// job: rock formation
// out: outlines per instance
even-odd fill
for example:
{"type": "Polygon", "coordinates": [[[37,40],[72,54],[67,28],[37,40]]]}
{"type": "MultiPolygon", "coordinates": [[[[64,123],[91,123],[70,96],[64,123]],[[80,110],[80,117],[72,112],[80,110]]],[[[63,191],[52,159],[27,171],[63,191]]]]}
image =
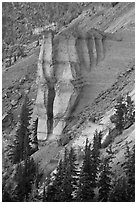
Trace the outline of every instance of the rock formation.
{"type": "Polygon", "coordinates": [[[38,75],[37,79],[38,89],[36,102],[36,106],[38,118],[38,140],[44,140],[50,137],[48,135],[57,136],[61,135],[62,131],[66,125],[66,122],[73,112],[80,99],[80,93],[84,85],[89,85],[91,82],[88,76],[91,71],[98,63],[104,59],[105,51],[104,46],[104,42],[106,38],[106,34],[97,30],[92,28],[87,32],[82,31],[77,28],[72,29],[64,32],[60,33],[54,37],[52,31],[45,32],[39,56],[38,65],[38,75]]]}

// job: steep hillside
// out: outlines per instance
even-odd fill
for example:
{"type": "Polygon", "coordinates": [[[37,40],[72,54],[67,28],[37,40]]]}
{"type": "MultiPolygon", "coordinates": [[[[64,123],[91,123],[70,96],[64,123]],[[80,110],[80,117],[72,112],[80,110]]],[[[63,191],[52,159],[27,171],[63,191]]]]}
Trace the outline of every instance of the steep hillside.
{"type": "MultiPolygon", "coordinates": [[[[117,98],[120,94],[124,96],[128,93],[131,93],[134,89],[134,29],[130,30],[129,29],[134,23],[134,4],[127,4],[126,5],[120,4],[114,9],[105,11],[102,18],[102,13],[98,14],[97,18],[93,18],[97,21],[93,22],[91,17],[88,21],[87,13],[86,17],[81,16],[70,25],[67,29],[61,31],[58,36],[66,34],[76,32],[72,29],[77,25],[83,28],[88,28],[88,30],[92,27],[96,27],[98,21],[105,23],[104,28],[111,29],[115,29],[116,35],[110,36],[110,40],[106,40],[105,45],[105,57],[103,61],[98,63],[97,67],[91,69],[91,71],[86,78],[82,91],[80,94],[80,99],[72,115],[72,111],[68,124],[65,128],[61,137],[62,143],[67,146],[71,145],[80,134],[83,142],[85,142],[85,137],[82,136],[82,130],[88,128],[87,121],[91,120],[95,117],[96,124],[94,126],[91,122],[91,129],[88,130],[89,138],[90,138],[94,131],[98,129],[99,119],[103,117],[105,113],[113,108],[116,103],[117,98]],[[128,21],[126,21],[127,15],[129,15],[128,21]],[[105,20],[109,18],[109,22],[105,20]],[[90,85],[86,85],[87,82],[90,85]]],[[[58,144],[55,139],[60,139],[54,136],[50,136],[49,141],[45,143],[46,144],[46,150],[44,146],[39,152],[35,153],[34,157],[37,161],[41,161],[41,169],[48,169],[54,167],[57,160],[59,156],[57,153],[59,150],[58,144]],[[47,154],[52,145],[54,150],[51,154],[47,154]],[[55,162],[49,161],[56,157],[55,162]],[[42,158],[45,153],[47,156],[46,158],[42,158]],[[48,142],[50,147],[48,149],[48,142]]],[[[108,131],[109,125],[105,125],[105,131],[108,131]]],[[[76,139],[76,145],[79,141],[76,139]]],[[[103,127],[99,125],[99,129],[103,127]]],[[[124,139],[122,144],[126,141],[124,139]]],[[[100,29],[104,29],[100,26],[100,29]]]]}
{"type": "MultiPolygon", "coordinates": [[[[46,31],[41,34],[45,35],[40,46],[36,47],[30,55],[18,60],[16,63],[3,71],[2,93],[3,105],[3,150],[9,140],[13,140],[17,127],[21,108],[25,94],[27,93],[29,98],[32,102],[33,113],[31,122],[36,118],[38,118],[37,136],[39,141],[39,150],[35,152],[32,156],[39,167],[40,172],[44,172],[43,181],[58,165],[59,159],[63,157],[65,148],[69,149],[73,146],[76,150],[78,160],[80,165],[83,159],[83,154],[86,138],[92,143],[94,134],[96,130],[103,132],[101,144],[101,156],[106,155],[105,151],[111,143],[112,149],[115,153],[115,157],[113,160],[113,171],[116,171],[118,176],[123,175],[123,168],[120,167],[124,160],[124,154],[127,141],[131,149],[135,143],[135,127],[134,122],[128,126],[120,133],[116,130],[115,123],[111,121],[111,116],[114,115],[114,108],[117,103],[117,99],[121,96],[125,97],[130,96],[135,105],[135,8],[135,4],[131,2],[114,4],[114,7],[94,4],[79,5],[73,8],[77,11],[74,20],[68,20],[66,16],[72,12],[65,14],[60,13],[58,21],[60,21],[62,14],[67,21],[66,26],[60,26],[57,32],[51,31],[46,31]]],[[[22,6],[28,6],[28,4],[23,3],[22,6]]],[[[73,5],[70,5],[70,10],[72,9],[73,5]]],[[[53,7],[57,7],[56,3],[53,7]]]]}

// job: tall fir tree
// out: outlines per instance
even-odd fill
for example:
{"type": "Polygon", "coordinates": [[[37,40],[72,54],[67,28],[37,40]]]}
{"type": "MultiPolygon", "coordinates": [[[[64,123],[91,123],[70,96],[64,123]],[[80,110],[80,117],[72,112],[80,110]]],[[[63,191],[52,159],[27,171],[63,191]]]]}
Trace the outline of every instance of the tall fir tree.
{"type": "Polygon", "coordinates": [[[77,169],[76,156],[74,149],[71,147],[67,160],[68,161],[67,164],[64,157],[65,166],[66,164],[64,171],[65,169],[65,172],[63,180],[61,187],[60,200],[61,202],[66,201],[64,202],[69,202],[73,201],[74,196],[77,186],[78,173],[77,169]]]}
{"type": "Polygon", "coordinates": [[[101,171],[99,177],[98,185],[99,189],[99,201],[102,202],[107,202],[109,198],[109,196],[112,186],[111,182],[112,180],[112,174],[113,176],[111,164],[112,163],[113,153],[111,146],[110,146],[108,150],[105,152],[107,152],[107,156],[104,159],[101,165],[101,171]]]}
{"type": "Polygon", "coordinates": [[[39,147],[38,149],[38,140],[37,135],[38,121],[38,117],[33,123],[32,128],[33,135],[32,142],[33,146],[34,144],[34,148],[33,152],[34,152],[38,151],[39,147]]]}
{"type": "Polygon", "coordinates": [[[83,162],[80,173],[78,189],[76,199],[79,202],[93,201],[94,195],[95,195],[94,190],[95,185],[94,184],[94,180],[91,173],[92,169],[91,152],[91,144],[88,144],[88,138],[86,141],[85,149],[84,154],[85,152],[83,162]]]}
{"type": "Polygon", "coordinates": [[[43,199],[43,201],[52,202],[59,202],[72,201],[77,187],[77,181],[78,175],[77,169],[76,156],[75,152],[73,148],[70,149],[70,152],[65,148],[63,160],[60,160],[59,165],[58,165],[56,174],[54,174],[54,178],[50,183],[47,188],[46,193],[43,199]]]}
{"type": "Polygon", "coordinates": [[[102,171],[99,177],[99,185],[98,183],[99,189],[99,201],[103,202],[107,202],[108,200],[108,196],[111,189],[111,176],[110,178],[111,172],[111,167],[109,165],[109,158],[105,158],[102,165],[102,171]]]}
{"type": "Polygon", "coordinates": [[[43,201],[52,202],[58,202],[60,201],[60,197],[61,187],[63,179],[64,174],[62,173],[64,173],[63,170],[63,164],[62,160],[60,160],[59,165],[58,165],[56,174],[54,174],[54,180],[52,180],[48,186],[46,191],[46,195],[43,197],[43,201]]]}
{"type": "Polygon", "coordinates": [[[128,202],[127,189],[127,179],[123,176],[119,178],[115,178],[114,182],[113,180],[112,183],[112,188],[110,193],[109,200],[107,201],[112,202],[128,202]]]}
{"type": "Polygon", "coordinates": [[[43,196],[40,194],[39,195],[39,191],[41,187],[41,181],[43,176],[43,172],[41,171],[39,171],[39,164],[37,163],[35,163],[35,176],[32,184],[31,191],[29,195],[29,197],[27,201],[27,202],[31,201],[30,202],[42,201],[43,196]]]}
{"type": "Polygon", "coordinates": [[[15,192],[14,192],[17,197],[17,201],[21,202],[26,201],[29,197],[30,192],[31,194],[32,186],[33,185],[36,175],[36,166],[34,160],[32,158],[28,157],[28,158],[21,162],[17,164],[17,168],[15,176],[16,185],[15,192]]]}
{"type": "Polygon", "coordinates": [[[30,193],[28,198],[27,201],[28,202],[39,202],[40,201],[38,189],[35,181],[34,182],[31,187],[31,193],[30,193]]]}
{"type": "Polygon", "coordinates": [[[29,156],[30,156],[32,149],[31,151],[30,140],[31,142],[30,136],[31,134],[29,128],[30,123],[28,122],[30,121],[32,112],[31,103],[27,95],[26,94],[24,101],[21,111],[20,118],[20,124],[15,136],[15,138],[12,145],[11,144],[11,149],[9,155],[8,155],[11,159],[13,163],[18,163],[25,159],[29,156]]]}
{"type": "Polygon", "coordinates": [[[134,202],[135,200],[135,145],[133,146],[131,150],[130,149],[128,143],[126,143],[126,147],[125,158],[124,166],[123,166],[125,174],[126,174],[127,182],[127,187],[128,197],[128,201],[131,202],[131,201],[134,202]]]}
{"type": "Polygon", "coordinates": [[[93,144],[91,152],[91,163],[92,165],[91,174],[93,186],[96,187],[97,185],[98,174],[100,166],[100,152],[101,142],[102,136],[102,132],[98,132],[97,129],[94,134],[93,140],[93,144]]]}

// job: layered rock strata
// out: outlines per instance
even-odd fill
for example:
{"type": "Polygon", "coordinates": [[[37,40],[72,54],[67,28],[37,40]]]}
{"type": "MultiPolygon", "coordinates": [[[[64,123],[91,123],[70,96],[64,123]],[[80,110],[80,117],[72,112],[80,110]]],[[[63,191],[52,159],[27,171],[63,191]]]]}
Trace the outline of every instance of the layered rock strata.
{"type": "Polygon", "coordinates": [[[88,76],[91,71],[98,63],[104,59],[104,45],[105,35],[98,31],[99,30],[92,29],[85,33],[76,29],[73,31],[59,34],[53,38],[53,35],[51,31],[45,34],[41,48],[39,56],[38,65],[38,74],[37,79],[38,89],[36,103],[37,112],[38,120],[38,140],[44,140],[53,136],[59,136],[62,132],[66,125],[68,119],[71,115],[75,109],[80,99],[80,94],[82,87],[91,83],[90,79],[88,76]]]}

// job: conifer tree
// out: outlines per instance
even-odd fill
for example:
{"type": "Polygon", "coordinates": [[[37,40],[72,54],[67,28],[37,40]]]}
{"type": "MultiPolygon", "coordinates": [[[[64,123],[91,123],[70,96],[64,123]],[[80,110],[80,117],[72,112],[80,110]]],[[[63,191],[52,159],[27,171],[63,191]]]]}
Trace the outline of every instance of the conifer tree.
{"type": "Polygon", "coordinates": [[[29,128],[30,123],[29,122],[31,118],[31,116],[32,110],[30,106],[31,106],[31,102],[30,102],[28,97],[26,94],[24,101],[21,111],[20,118],[20,124],[15,136],[15,138],[13,142],[13,145],[11,145],[11,150],[9,154],[9,156],[11,159],[13,163],[17,163],[21,162],[21,161],[26,159],[31,154],[30,137],[30,133],[31,135],[29,128]]]}
{"type": "Polygon", "coordinates": [[[54,180],[52,181],[50,185],[48,185],[48,186],[45,199],[47,201],[59,202],[68,201],[72,201],[73,197],[72,193],[73,194],[75,192],[77,184],[77,171],[76,156],[73,148],[72,147],[69,153],[66,147],[65,149],[63,162],[61,159],[59,165],[57,168],[57,173],[53,176],[55,176],[54,180]]]}
{"type": "Polygon", "coordinates": [[[115,123],[116,127],[116,129],[120,132],[118,133],[122,133],[123,129],[124,129],[125,119],[126,106],[124,102],[123,97],[120,96],[117,100],[117,104],[115,106],[115,113],[114,115],[115,117],[114,121],[111,122],[115,123]]]}
{"type": "Polygon", "coordinates": [[[111,190],[112,186],[111,182],[112,180],[112,169],[111,164],[113,156],[113,152],[111,148],[111,145],[107,151],[106,151],[108,155],[105,157],[101,165],[102,169],[101,167],[101,172],[99,176],[98,186],[99,188],[99,201],[103,202],[107,202],[109,198],[109,194],[111,190]]]}
{"type": "Polygon", "coordinates": [[[112,189],[110,193],[109,200],[107,201],[112,202],[128,202],[127,189],[127,179],[123,176],[119,178],[116,178],[112,183],[112,189]]]}
{"type": "Polygon", "coordinates": [[[44,189],[43,194],[43,202],[53,202],[58,201],[55,196],[56,196],[56,193],[58,190],[56,186],[54,186],[54,181],[53,183],[48,185],[46,193],[44,189]]]}
{"type": "Polygon", "coordinates": [[[33,123],[32,129],[33,133],[32,143],[33,143],[35,147],[33,152],[38,151],[38,144],[37,133],[38,121],[38,117],[33,123]]]}
{"type": "Polygon", "coordinates": [[[42,201],[43,196],[39,195],[39,190],[41,187],[41,182],[40,184],[43,174],[43,172],[39,172],[39,167],[38,163],[36,164],[35,165],[35,176],[32,184],[31,191],[31,192],[27,201],[28,202],[30,201],[31,202],[35,201],[34,202],[42,200],[40,201],[42,201]]]}
{"type": "Polygon", "coordinates": [[[92,169],[91,154],[91,148],[90,150],[91,144],[88,144],[88,140],[87,138],[85,148],[85,152],[83,162],[80,173],[79,183],[78,188],[76,200],[79,202],[89,201],[93,201],[94,195],[95,195],[94,192],[94,183],[93,178],[91,174],[92,169]]]}
{"type": "Polygon", "coordinates": [[[108,196],[111,189],[111,167],[109,165],[109,158],[104,158],[104,160],[102,166],[102,172],[100,173],[99,180],[99,201],[103,202],[107,202],[108,200],[108,196]]]}
{"type": "Polygon", "coordinates": [[[12,165],[11,163],[11,166],[7,168],[4,168],[2,174],[2,201],[5,202],[11,202],[16,201],[16,195],[14,194],[14,190],[15,182],[14,182],[12,178],[11,180],[14,170],[15,172],[15,168],[12,165]]]}
{"type": "Polygon", "coordinates": [[[23,161],[19,163],[18,162],[15,178],[16,184],[15,195],[17,195],[17,201],[22,202],[28,199],[29,197],[30,192],[31,194],[32,185],[34,182],[34,181],[36,174],[36,167],[33,159],[29,157],[23,161]]]}
{"type": "Polygon", "coordinates": [[[35,202],[39,201],[38,189],[36,185],[35,180],[31,187],[31,193],[29,195],[29,199],[28,197],[27,202],[35,202]]]}
{"type": "Polygon", "coordinates": [[[135,122],[135,109],[134,102],[132,101],[130,96],[128,95],[127,94],[125,102],[126,106],[125,116],[124,127],[125,128],[127,128],[135,122]]]}
{"type": "Polygon", "coordinates": [[[135,144],[132,148],[131,155],[131,166],[130,164],[131,168],[129,172],[128,187],[129,192],[128,190],[130,196],[130,200],[133,202],[135,202],[135,144]]]}
{"type": "Polygon", "coordinates": [[[97,129],[94,134],[93,140],[93,144],[91,152],[91,161],[92,167],[91,171],[92,179],[93,186],[96,187],[98,176],[99,169],[100,165],[100,152],[101,142],[102,136],[102,132],[99,132],[98,134],[97,129]]]}
{"type": "Polygon", "coordinates": [[[127,185],[128,199],[129,203],[130,201],[134,202],[135,198],[135,144],[133,147],[131,151],[130,150],[128,144],[126,143],[125,161],[124,165],[123,169],[124,167],[124,171],[126,175],[127,181],[127,185]]]}
{"type": "Polygon", "coordinates": [[[54,180],[50,182],[50,183],[47,188],[46,195],[43,199],[44,201],[51,202],[56,202],[60,201],[60,196],[61,188],[63,177],[63,164],[62,160],[60,160],[59,165],[58,165],[56,174],[54,174],[54,180]]]}
{"type": "Polygon", "coordinates": [[[46,202],[46,196],[45,185],[43,189],[42,202],[46,202]]]}
{"type": "MultiPolygon", "coordinates": [[[[64,171],[65,169],[65,172],[63,180],[61,187],[60,200],[62,202],[64,201],[69,202],[73,200],[73,194],[75,193],[77,186],[77,180],[78,176],[76,160],[76,155],[74,149],[71,147],[68,157],[68,161],[66,165],[64,171]]],[[[64,157],[64,162],[66,163],[65,159],[64,157]]]]}

